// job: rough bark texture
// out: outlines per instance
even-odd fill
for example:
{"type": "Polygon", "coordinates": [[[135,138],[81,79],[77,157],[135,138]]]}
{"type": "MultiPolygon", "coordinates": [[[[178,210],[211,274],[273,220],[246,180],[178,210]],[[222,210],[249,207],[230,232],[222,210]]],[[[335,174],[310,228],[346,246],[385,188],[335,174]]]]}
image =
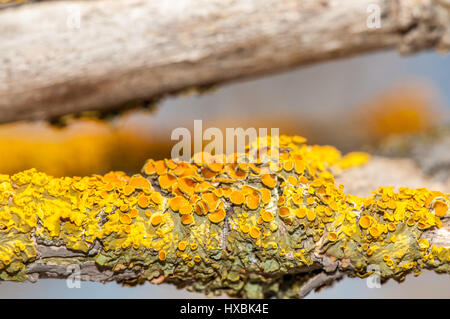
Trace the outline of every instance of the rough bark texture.
{"type": "MultiPolygon", "coordinates": [[[[282,136],[279,147],[268,152],[269,168],[262,163],[220,163],[209,156],[193,163],[148,160],[140,175],[129,177],[120,172],[82,178],[53,178],[32,170],[10,176],[0,175],[0,278],[4,280],[36,280],[40,278],[63,278],[74,275],[72,271],[79,270],[80,279],[101,282],[116,281],[135,284],[148,280],[156,284],[164,282],[210,294],[226,293],[241,297],[302,297],[312,290],[338,279],[345,275],[366,277],[374,274],[385,280],[392,278],[402,281],[408,273],[420,274],[421,269],[430,269],[440,272],[450,272],[450,222],[448,186],[425,178],[412,161],[375,158],[366,163],[367,154],[355,153],[343,157],[332,147],[306,146],[303,138],[282,136]],[[379,183],[392,187],[381,188],[369,195],[369,190],[378,189],[379,183]],[[274,154],[279,154],[280,162],[274,165],[274,154]],[[345,183],[344,192],[339,183],[345,183]],[[337,174],[336,182],[331,172],[337,174]],[[351,191],[360,196],[349,195],[351,191]]],[[[266,149],[263,142],[260,151],[266,149]]]]}
{"type": "Polygon", "coordinates": [[[0,10],[0,122],[56,118],[66,114],[90,111],[110,112],[130,105],[132,101],[152,100],[191,88],[200,88],[233,80],[279,71],[306,64],[386,48],[396,48],[402,53],[412,53],[424,49],[449,49],[449,0],[321,0],[257,0],[173,0],[157,1],[135,0],[94,1],[46,1],[0,10]],[[369,28],[367,24],[374,6],[380,8],[381,28],[369,28]],[[80,29],[76,23],[76,7],[80,10],[80,29]]]}

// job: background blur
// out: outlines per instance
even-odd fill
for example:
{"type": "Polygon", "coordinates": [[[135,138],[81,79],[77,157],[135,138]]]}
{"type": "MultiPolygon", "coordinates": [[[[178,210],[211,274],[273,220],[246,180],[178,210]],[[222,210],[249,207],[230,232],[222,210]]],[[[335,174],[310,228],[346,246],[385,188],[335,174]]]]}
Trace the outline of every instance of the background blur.
{"type": "MultiPolygon", "coordinates": [[[[301,135],[308,138],[309,143],[329,144],[337,146],[343,152],[374,149],[389,136],[426,131],[449,122],[450,104],[450,58],[429,53],[408,57],[400,57],[395,53],[385,52],[311,66],[286,73],[219,87],[202,95],[193,94],[164,100],[150,111],[129,112],[108,122],[92,119],[70,120],[65,128],[57,128],[44,123],[17,123],[0,126],[0,149],[7,150],[0,159],[0,173],[12,173],[33,167],[55,176],[104,173],[110,170],[123,170],[129,173],[138,172],[147,157],[160,158],[169,157],[171,148],[174,144],[170,139],[171,131],[178,127],[192,128],[194,119],[203,119],[203,127],[253,127],[280,128],[280,133],[301,135]]],[[[36,283],[0,283],[0,298],[200,298],[202,294],[194,294],[165,285],[157,286],[148,284],[131,288],[112,283],[106,285],[82,282],[80,289],[68,289],[64,280],[40,280],[36,283]]],[[[401,285],[391,280],[379,289],[367,287],[366,280],[347,278],[318,293],[310,293],[309,298],[450,298],[450,276],[426,272],[416,278],[411,275],[401,285]]]]}

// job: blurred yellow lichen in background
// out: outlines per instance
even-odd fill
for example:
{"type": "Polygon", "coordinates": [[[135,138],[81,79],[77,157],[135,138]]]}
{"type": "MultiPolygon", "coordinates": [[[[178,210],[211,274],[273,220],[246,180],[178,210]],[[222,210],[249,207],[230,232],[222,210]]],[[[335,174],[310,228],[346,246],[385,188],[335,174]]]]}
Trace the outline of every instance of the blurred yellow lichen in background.
{"type": "MultiPolygon", "coordinates": [[[[169,112],[154,113],[148,114],[138,111],[122,114],[112,121],[102,121],[90,118],[71,119],[64,128],[57,128],[45,123],[21,123],[0,125],[0,148],[7,151],[0,159],[0,173],[13,174],[26,169],[33,168],[54,176],[80,176],[117,170],[136,173],[140,168],[140,164],[148,158],[160,159],[170,156],[171,147],[175,144],[170,139],[172,129],[176,127],[190,128],[192,121],[189,117],[180,121],[176,116],[178,109],[173,109],[169,112]]],[[[204,119],[208,127],[216,127],[224,131],[228,127],[280,128],[280,133],[290,135],[300,134],[307,137],[312,143],[333,145],[346,152],[377,147],[380,143],[393,136],[425,131],[438,125],[440,120],[445,117],[445,110],[435,107],[432,91],[425,85],[413,85],[409,84],[394,88],[370,101],[355,108],[342,108],[332,116],[309,117],[288,116],[274,112],[271,116],[261,114],[250,117],[242,117],[205,115],[204,119]]],[[[347,159],[350,165],[355,161],[364,160],[364,155],[356,153],[347,159]]]]}
{"type": "MultiPolygon", "coordinates": [[[[159,159],[170,156],[171,147],[175,144],[170,140],[171,132],[170,124],[166,126],[161,133],[161,128],[148,127],[145,113],[131,112],[120,116],[113,121],[104,121],[92,118],[71,119],[66,126],[61,128],[45,123],[16,123],[0,125],[0,149],[7,150],[6,155],[0,158],[0,173],[7,174],[12,174],[32,168],[54,176],[80,176],[117,170],[129,172],[136,172],[140,170],[142,162],[149,158],[159,159]]],[[[287,124],[284,131],[294,131],[291,125],[287,124]]],[[[260,125],[271,125],[266,121],[256,123],[260,125]]],[[[276,124],[282,125],[283,123],[280,119],[276,124]]],[[[221,123],[215,123],[222,127],[221,123]]]]}
{"type": "Polygon", "coordinates": [[[16,4],[28,2],[28,0],[0,0],[0,8],[1,6],[1,5],[6,4],[11,4],[16,3],[16,4]]]}
{"type": "Polygon", "coordinates": [[[148,140],[129,131],[123,126],[114,126],[103,121],[86,119],[70,122],[65,128],[60,129],[44,123],[23,123],[9,124],[0,126],[0,149],[4,150],[3,155],[0,159],[0,173],[9,174],[30,168],[34,168],[55,176],[72,175],[83,175],[95,173],[102,173],[115,169],[119,169],[127,171],[137,171],[140,165],[157,145],[153,144],[148,140]]]}
{"type": "Polygon", "coordinates": [[[413,133],[417,133],[424,132],[438,125],[439,119],[443,112],[437,108],[432,98],[434,96],[429,89],[423,85],[415,85],[409,84],[394,88],[380,95],[371,101],[362,105],[354,114],[353,119],[367,140],[373,142],[378,142],[390,137],[413,133]]]}

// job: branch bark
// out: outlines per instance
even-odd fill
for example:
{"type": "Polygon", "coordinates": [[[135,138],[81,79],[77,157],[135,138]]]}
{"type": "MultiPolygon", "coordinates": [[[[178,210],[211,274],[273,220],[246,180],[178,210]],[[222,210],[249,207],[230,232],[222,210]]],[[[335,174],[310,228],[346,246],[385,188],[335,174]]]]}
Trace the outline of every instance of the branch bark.
{"type": "Polygon", "coordinates": [[[391,278],[402,280],[411,272],[418,274],[423,268],[442,272],[450,272],[450,196],[448,187],[425,177],[411,160],[375,158],[360,167],[367,155],[357,153],[343,157],[332,147],[304,146],[302,139],[281,137],[280,164],[271,167],[275,174],[265,174],[263,164],[220,164],[207,157],[195,163],[174,162],[170,160],[146,162],[141,175],[128,176],[119,172],[80,178],[55,178],[30,170],[12,176],[0,175],[0,280],[35,281],[41,278],[67,278],[77,269],[81,280],[104,282],[113,281],[134,284],[150,281],[156,284],[165,282],[209,294],[227,293],[239,297],[302,297],[312,290],[333,282],[346,275],[364,277],[372,275],[374,271],[384,280],[391,278]],[[378,188],[378,183],[404,187],[396,190],[392,187],[381,188],[369,195],[369,190],[378,188]],[[346,183],[346,188],[360,196],[345,194],[339,183],[346,183]],[[330,172],[337,174],[336,182],[330,172]]]}
{"type": "Polygon", "coordinates": [[[447,50],[449,46],[449,0],[366,0],[316,1],[292,0],[288,1],[266,0],[185,0],[150,1],[140,0],[99,0],[95,1],[46,1],[0,10],[0,122],[57,118],[66,114],[88,111],[112,112],[130,105],[134,101],[153,100],[191,88],[198,88],[280,71],[307,64],[381,49],[396,48],[402,53],[412,53],[425,49],[447,50]],[[381,28],[371,28],[367,26],[369,5],[380,9],[381,28]],[[77,7],[81,12],[80,29],[70,18],[75,12],[77,7]]]}

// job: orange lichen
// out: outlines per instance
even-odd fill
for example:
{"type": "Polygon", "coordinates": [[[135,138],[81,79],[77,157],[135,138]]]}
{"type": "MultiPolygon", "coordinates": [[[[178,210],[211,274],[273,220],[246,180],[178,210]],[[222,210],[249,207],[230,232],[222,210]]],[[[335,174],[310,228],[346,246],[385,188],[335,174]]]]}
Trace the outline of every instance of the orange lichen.
{"type": "Polygon", "coordinates": [[[162,160],[160,160],[155,162],[155,171],[158,175],[162,175],[167,173],[167,168],[164,161],[162,160]]]}
{"type": "Polygon", "coordinates": [[[274,175],[269,174],[265,174],[261,176],[261,182],[266,186],[269,188],[274,188],[276,185],[277,181],[274,175]]]}
{"type": "Polygon", "coordinates": [[[153,175],[156,171],[155,165],[153,160],[149,160],[145,165],[143,170],[146,175],[153,175]]]}
{"type": "Polygon", "coordinates": [[[207,202],[202,201],[198,201],[195,205],[194,209],[197,215],[202,216],[202,215],[206,215],[208,212],[208,207],[206,203],[207,202]]]}
{"type": "Polygon", "coordinates": [[[263,188],[258,190],[261,196],[261,201],[262,199],[263,204],[268,204],[271,200],[271,194],[270,190],[263,188]]]}
{"type": "Polygon", "coordinates": [[[193,211],[193,209],[191,205],[184,205],[186,206],[182,206],[179,210],[180,215],[187,215],[192,213],[193,211]]]}
{"type": "Polygon", "coordinates": [[[370,235],[373,237],[378,237],[380,234],[380,232],[378,228],[376,227],[371,227],[369,231],[370,235]]]}
{"type": "Polygon", "coordinates": [[[172,210],[176,212],[182,207],[189,205],[189,201],[185,198],[182,196],[177,196],[172,198],[171,198],[169,202],[169,206],[172,210]]]}
{"type": "Polygon", "coordinates": [[[135,218],[139,215],[139,211],[137,209],[133,208],[132,210],[131,208],[128,214],[130,218],[135,218]]]}
{"type": "Polygon", "coordinates": [[[125,185],[123,191],[126,196],[132,195],[131,194],[135,191],[135,187],[131,185],[125,185]]]}
{"type": "Polygon", "coordinates": [[[241,229],[242,233],[246,234],[247,233],[250,231],[250,226],[246,224],[244,224],[240,226],[240,231],[241,229]]]}
{"type": "Polygon", "coordinates": [[[367,228],[371,225],[371,220],[370,216],[362,216],[359,220],[359,224],[362,228],[366,229],[367,228]]]}
{"type": "MultiPolygon", "coordinates": [[[[118,172],[87,177],[54,178],[32,170],[9,176],[0,174],[0,276],[6,276],[1,270],[21,262],[26,263],[37,256],[30,232],[40,239],[61,243],[76,251],[88,252],[97,240],[103,244],[96,262],[103,267],[115,267],[120,256],[125,256],[144,269],[143,275],[153,278],[157,272],[149,272],[145,269],[176,269],[175,280],[188,267],[205,274],[205,278],[209,278],[205,269],[214,269],[228,275],[235,281],[246,276],[245,269],[234,265],[237,255],[247,265],[250,257],[247,253],[251,248],[255,278],[267,271],[290,270],[312,265],[315,261],[311,257],[314,252],[324,251],[330,258],[354,260],[360,265],[376,263],[386,254],[393,257],[382,262],[392,261],[392,270],[402,274],[407,264],[409,270],[421,267],[446,267],[449,252],[441,247],[431,248],[419,239],[424,230],[441,228],[448,209],[448,194],[419,189],[401,188],[397,191],[390,187],[382,187],[366,198],[345,194],[342,187],[335,184],[333,173],[334,168],[340,169],[343,158],[334,148],[295,144],[294,139],[287,137],[280,140],[280,162],[270,167],[275,174],[267,174],[266,162],[217,164],[212,161],[198,163],[170,161],[147,161],[142,175],[129,176],[118,172]],[[405,254],[403,250],[405,237],[412,239],[406,246],[416,254],[405,254]],[[21,245],[11,244],[8,236],[19,237],[21,245]],[[237,267],[240,275],[235,275],[233,267],[237,267]]],[[[354,271],[365,275],[365,268],[357,266],[354,271]]]]}
{"type": "Polygon", "coordinates": [[[212,213],[208,214],[208,217],[210,221],[214,223],[218,223],[224,220],[225,219],[226,213],[224,209],[218,209],[218,210],[212,213]]]}
{"type": "Polygon", "coordinates": [[[296,186],[298,184],[298,180],[297,178],[293,176],[289,176],[288,179],[289,184],[294,185],[292,186],[296,186]]]}
{"type": "Polygon", "coordinates": [[[446,203],[440,200],[437,200],[434,204],[435,215],[439,217],[444,217],[446,214],[448,210],[448,207],[446,203]]]}
{"type": "Polygon", "coordinates": [[[305,208],[299,208],[295,210],[295,215],[299,218],[303,218],[305,217],[307,213],[307,209],[305,208]]]}
{"type": "Polygon", "coordinates": [[[192,178],[188,177],[181,177],[183,178],[178,178],[178,186],[182,193],[188,196],[192,196],[194,194],[195,188],[195,182],[192,178]]]}
{"type": "Polygon", "coordinates": [[[178,249],[181,251],[185,251],[185,250],[188,245],[189,244],[185,241],[180,241],[178,244],[178,249]]]}
{"type": "Polygon", "coordinates": [[[160,176],[159,175],[158,181],[160,186],[164,189],[170,189],[177,181],[176,177],[170,174],[165,174],[160,176]]]}
{"type": "Polygon", "coordinates": [[[251,237],[255,239],[259,238],[261,234],[260,230],[256,227],[251,227],[249,233],[251,237]]]}
{"type": "Polygon", "coordinates": [[[245,198],[245,203],[248,208],[248,209],[253,210],[257,209],[259,207],[260,201],[260,195],[259,197],[258,193],[250,193],[252,194],[248,194],[245,198]]]}
{"type": "Polygon", "coordinates": [[[418,240],[419,246],[421,250],[425,250],[429,248],[429,243],[427,239],[422,238],[418,240]]]}
{"type": "Polygon", "coordinates": [[[328,233],[328,239],[331,241],[336,241],[338,240],[338,236],[335,232],[332,232],[328,233]]]}
{"type": "Polygon", "coordinates": [[[413,87],[401,87],[386,93],[376,100],[363,107],[363,112],[354,114],[358,117],[354,119],[355,123],[359,123],[364,127],[364,131],[369,134],[371,139],[378,140],[388,137],[398,135],[423,132],[432,127],[436,124],[438,112],[433,106],[428,93],[424,91],[422,87],[413,87]]]}
{"type": "Polygon", "coordinates": [[[264,209],[262,209],[260,215],[261,213],[261,217],[264,222],[269,222],[273,220],[274,219],[274,215],[271,212],[264,209]]]}
{"type": "Polygon", "coordinates": [[[307,204],[309,205],[313,205],[315,202],[315,198],[311,196],[307,198],[307,204]]]}
{"type": "Polygon", "coordinates": [[[204,192],[202,195],[202,200],[205,202],[208,209],[208,212],[211,212],[216,210],[219,203],[219,198],[214,194],[210,192],[204,192]]]}
{"type": "Polygon", "coordinates": [[[162,250],[163,251],[159,251],[158,256],[159,260],[163,261],[166,260],[167,254],[166,252],[162,250]]]}
{"type": "Polygon", "coordinates": [[[192,224],[194,221],[194,217],[190,214],[186,215],[182,215],[181,217],[181,220],[184,225],[192,224]]]}
{"type": "Polygon", "coordinates": [[[153,202],[158,205],[162,203],[164,199],[161,194],[157,192],[153,192],[150,197],[153,202]]]}
{"type": "Polygon", "coordinates": [[[235,190],[234,192],[233,190],[229,197],[231,202],[236,205],[240,205],[244,202],[245,198],[243,194],[239,191],[235,190]]]}
{"type": "Polygon", "coordinates": [[[290,215],[290,208],[285,206],[283,206],[279,208],[279,213],[280,217],[286,217],[290,215]]]}
{"type": "Polygon", "coordinates": [[[150,203],[150,198],[149,200],[148,196],[140,196],[138,200],[138,203],[139,207],[144,208],[148,207],[150,203]]]}
{"type": "Polygon", "coordinates": [[[159,214],[155,214],[154,216],[153,214],[150,220],[152,225],[155,226],[159,225],[162,221],[162,216],[159,214]]]}
{"type": "Polygon", "coordinates": [[[293,160],[291,159],[289,159],[283,162],[283,168],[284,170],[289,172],[290,171],[293,169],[295,164],[293,160]]]}
{"type": "Polygon", "coordinates": [[[366,153],[358,152],[353,152],[348,154],[340,161],[339,166],[341,169],[345,169],[356,166],[362,165],[369,161],[370,160],[370,156],[366,153]]]}
{"type": "Polygon", "coordinates": [[[245,179],[248,175],[248,173],[247,172],[240,169],[238,165],[234,164],[229,164],[225,169],[229,176],[233,179],[240,180],[245,179]]]}
{"type": "Polygon", "coordinates": [[[391,222],[391,223],[388,224],[388,230],[392,232],[396,230],[396,226],[395,224],[391,222]]]}
{"type": "Polygon", "coordinates": [[[306,214],[307,220],[310,221],[314,221],[316,217],[316,212],[313,210],[308,210],[306,214]]]}
{"type": "Polygon", "coordinates": [[[137,189],[150,189],[151,187],[151,186],[148,180],[142,176],[138,175],[136,175],[132,177],[129,182],[129,185],[132,186],[137,189]]]}
{"type": "Polygon", "coordinates": [[[120,216],[120,219],[121,223],[126,224],[130,224],[132,220],[128,214],[124,214],[120,216]]]}

